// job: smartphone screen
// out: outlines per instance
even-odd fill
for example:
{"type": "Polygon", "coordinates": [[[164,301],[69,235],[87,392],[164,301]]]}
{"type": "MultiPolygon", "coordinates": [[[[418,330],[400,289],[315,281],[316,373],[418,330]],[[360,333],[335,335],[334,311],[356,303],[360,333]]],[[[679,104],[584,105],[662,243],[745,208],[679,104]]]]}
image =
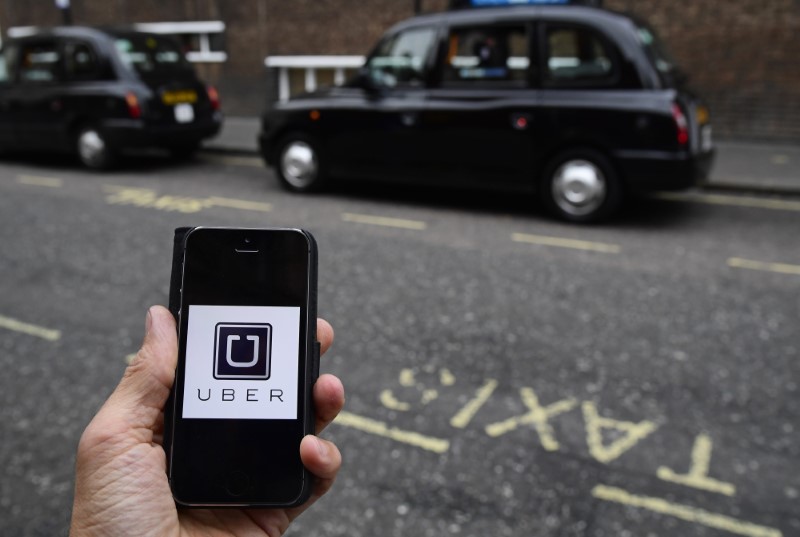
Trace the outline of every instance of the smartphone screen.
{"type": "Polygon", "coordinates": [[[170,481],[176,502],[192,506],[235,505],[284,506],[303,502],[308,493],[310,477],[299,457],[300,441],[313,425],[310,392],[317,375],[316,334],[316,246],[310,234],[301,230],[195,228],[185,237],[179,321],[179,357],[173,396],[171,442],[168,454],[170,481]]]}

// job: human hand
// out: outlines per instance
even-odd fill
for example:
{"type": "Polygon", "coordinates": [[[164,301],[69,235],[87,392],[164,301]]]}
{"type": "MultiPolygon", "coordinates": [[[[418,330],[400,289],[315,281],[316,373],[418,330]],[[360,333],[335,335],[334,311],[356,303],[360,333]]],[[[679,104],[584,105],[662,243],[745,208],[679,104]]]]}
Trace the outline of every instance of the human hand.
{"type": "MultiPolygon", "coordinates": [[[[70,537],[107,536],[218,536],[263,535],[274,537],[282,535],[292,521],[330,489],[341,465],[341,454],[334,444],[311,435],[305,437],[300,444],[301,461],[316,478],[309,501],[298,507],[283,509],[176,509],[166,474],[166,456],[161,444],[164,420],[163,410],[174,378],[178,349],[175,321],[171,313],[161,306],[154,306],[148,311],[144,342],[115,390],[84,431],[78,446],[75,495],[70,532],[70,537]]],[[[320,433],[336,416],[344,405],[344,389],[338,377],[328,374],[319,376],[313,390],[316,413],[316,434],[320,433]]],[[[317,334],[323,354],[333,342],[333,328],[321,318],[317,325],[317,334]]]]}

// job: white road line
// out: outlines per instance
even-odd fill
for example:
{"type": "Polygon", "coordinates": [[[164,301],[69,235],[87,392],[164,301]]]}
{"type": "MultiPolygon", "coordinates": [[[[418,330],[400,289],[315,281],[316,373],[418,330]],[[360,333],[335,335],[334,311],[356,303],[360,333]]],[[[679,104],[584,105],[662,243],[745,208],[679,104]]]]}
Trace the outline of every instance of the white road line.
{"type": "Polygon", "coordinates": [[[596,485],[592,491],[592,496],[598,499],[647,510],[657,513],[674,517],[692,523],[748,537],[782,537],[782,532],[777,529],[767,527],[689,506],[670,502],[661,498],[636,495],[619,488],[602,485],[596,485]]]}
{"type": "Polygon", "coordinates": [[[739,258],[734,257],[727,260],[727,265],[733,268],[736,268],[761,271],[794,275],[800,275],[800,265],[796,265],[781,263],[762,262],[758,261],[739,258]]]}
{"type": "Polygon", "coordinates": [[[30,175],[21,175],[17,176],[17,183],[33,186],[36,186],[54,188],[60,188],[63,184],[63,180],[59,178],[30,175]]]}
{"type": "Polygon", "coordinates": [[[512,241],[516,242],[563,248],[606,253],[620,253],[622,248],[616,244],[596,242],[556,237],[527,234],[525,233],[513,233],[511,237],[512,241]]]}
{"type": "Polygon", "coordinates": [[[57,341],[61,336],[61,332],[58,330],[49,329],[32,324],[24,322],[4,316],[0,316],[0,328],[4,328],[13,331],[41,338],[50,341],[57,341]]]}
{"type": "Polygon", "coordinates": [[[343,213],[341,216],[342,220],[348,222],[397,228],[421,231],[427,229],[427,224],[423,221],[412,220],[379,216],[350,213],[343,213]]]}
{"type": "Polygon", "coordinates": [[[757,208],[773,210],[794,211],[800,211],[800,202],[794,201],[748,196],[741,196],[717,194],[662,192],[655,195],[656,198],[671,201],[677,201],[730,206],[757,208]]]}

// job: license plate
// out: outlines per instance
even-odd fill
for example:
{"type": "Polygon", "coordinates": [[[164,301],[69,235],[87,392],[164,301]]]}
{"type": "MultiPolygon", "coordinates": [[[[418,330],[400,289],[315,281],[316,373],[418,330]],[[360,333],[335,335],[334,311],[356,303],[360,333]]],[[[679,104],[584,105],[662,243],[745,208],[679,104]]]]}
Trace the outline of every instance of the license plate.
{"type": "Polygon", "coordinates": [[[713,148],[712,129],[710,125],[704,125],[701,129],[700,133],[701,135],[701,152],[707,152],[713,148]]]}
{"type": "Polygon", "coordinates": [[[188,123],[194,121],[194,110],[192,105],[184,103],[182,104],[177,104],[174,108],[174,113],[176,122],[181,123],[188,123]]]}
{"type": "Polygon", "coordinates": [[[162,102],[169,106],[183,103],[187,103],[191,104],[197,102],[197,93],[193,90],[179,90],[177,91],[167,91],[162,94],[162,102]]]}

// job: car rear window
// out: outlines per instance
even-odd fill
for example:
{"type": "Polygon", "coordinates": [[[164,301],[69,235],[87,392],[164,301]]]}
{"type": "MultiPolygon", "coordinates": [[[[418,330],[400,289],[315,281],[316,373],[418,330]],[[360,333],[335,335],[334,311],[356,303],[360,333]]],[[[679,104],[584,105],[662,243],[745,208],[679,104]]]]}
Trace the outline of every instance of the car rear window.
{"type": "Polygon", "coordinates": [[[664,44],[654,31],[650,27],[640,22],[637,26],[637,30],[640,42],[662,78],[669,78],[676,69],[675,63],[664,44]]]}
{"type": "Polygon", "coordinates": [[[169,38],[151,35],[128,35],[115,38],[115,45],[121,61],[142,76],[157,75],[190,70],[191,68],[177,42],[169,38]]]}

